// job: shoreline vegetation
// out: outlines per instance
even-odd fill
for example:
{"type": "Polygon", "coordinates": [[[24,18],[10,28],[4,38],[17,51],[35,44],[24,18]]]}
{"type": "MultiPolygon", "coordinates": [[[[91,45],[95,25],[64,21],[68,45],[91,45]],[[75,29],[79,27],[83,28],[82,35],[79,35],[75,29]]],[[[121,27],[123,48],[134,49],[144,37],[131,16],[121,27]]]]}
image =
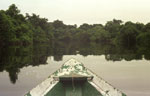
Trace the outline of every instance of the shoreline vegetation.
{"type": "Polygon", "coordinates": [[[34,14],[31,15],[27,14],[25,16],[21,14],[19,10],[14,3],[6,10],[0,10],[0,72],[6,71],[9,73],[10,81],[14,84],[18,78],[19,73],[21,68],[29,66],[38,66],[42,64],[46,64],[48,56],[53,56],[55,61],[61,61],[64,55],[74,55],[79,54],[83,56],[94,55],[104,55],[106,60],[116,61],[127,60],[125,61],[138,60],[142,60],[143,58],[150,61],[150,23],[145,24],[141,23],[134,23],[130,21],[124,23],[120,20],[113,19],[112,21],[108,21],[105,25],[99,24],[90,24],[84,23],[78,27],[75,25],[65,25],[61,20],[56,20],[52,22],[48,22],[48,19],[42,18],[38,15],[34,14]]]}
{"type": "Polygon", "coordinates": [[[75,25],[67,25],[62,22],[63,21],[56,20],[53,22],[48,22],[48,19],[44,18],[42,18],[38,15],[34,14],[30,15],[27,12],[25,16],[21,14],[19,9],[17,8],[15,4],[11,4],[7,10],[0,10],[0,44],[3,45],[28,45],[36,43],[43,43],[59,41],[63,41],[68,42],[68,41],[85,42],[92,42],[101,43],[108,44],[106,43],[113,44],[119,44],[125,46],[139,46],[150,47],[150,43],[149,45],[150,39],[150,23],[145,24],[141,23],[134,23],[130,21],[124,23],[120,20],[113,19],[112,21],[108,21],[105,25],[99,24],[92,24],[92,25],[85,23],[81,25],[78,27],[75,25]]]}

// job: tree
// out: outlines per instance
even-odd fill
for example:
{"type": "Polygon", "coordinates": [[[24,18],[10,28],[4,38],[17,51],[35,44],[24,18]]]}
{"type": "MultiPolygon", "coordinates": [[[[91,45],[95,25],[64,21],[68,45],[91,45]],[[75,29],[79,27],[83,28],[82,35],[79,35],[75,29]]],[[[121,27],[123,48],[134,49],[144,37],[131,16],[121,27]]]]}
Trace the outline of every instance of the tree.
{"type": "Polygon", "coordinates": [[[65,28],[65,26],[63,22],[59,20],[55,20],[52,24],[53,25],[55,29],[60,28],[65,28]]]}
{"type": "Polygon", "coordinates": [[[91,29],[87,31],[91,31],[89,32],[90,36],[90,40],[93,41],[104,43],[107,43],[105,42],[109,41],[110,37],[108,31],[106,31],[103,27],[99,26],[94,27],[91,29]]]}
{"type": "Polygon", "coordinates": [[[80,25],[79,29],[87,31],[87,30],[92,28],[92,25],[90,25],[86,23],[85,23],[81,25],[80,25]]]}
{"type": "Polygon", "coordinates": [[[6,14],[10,16],[15,18],[20,12],[20,10],[15,6],[17,5],[13,4],[11,5],[10,5],[8,10],[6,10],[6,14]]]}
{"type": "Polygon", "coordinates": [[[150,34],[150,23],[147,23],[144,27],[144,32],[149,32],[150,34]]]}
{"type": "Polygon", "coordinates": [[[34,37],[33,41],[36,42],[46,42],[51,40],[52,38],[53,40],[53,34],[54,28],[51,22],[50,24],[48,21],[48,19],[44,18],[40,18],[40,16],[35,14],[32,14],[32,16],[28,15],[30,14],[26,14],[26,18],[29,23],[31,23],[33,32],[33,39],[34,37]]]}
{"type": "Polygon", "coordinates": [[[118,36],[118,40],[120,43],[121,44],[128,47],[131,46],[137,45],[136,44],[136,36],[138,35],[139,31],[139,29],[138,31],[134,23],[130,22],[126,22],[125,25],[124,24],[120,30],[120,32],[118,36]]]}
{"type": "Polygon", "coordinates": [[[111,38],[116,38],[117,35],[120,30],[122,22],[123,21],[119,20],[113,19],[113,21],[108,21],[105,25],[105,30],[107,30],[110,34],[111,38]]]}
{"type": "Polygon", "coordinates": [[[15,33],[14,35],[15,30],[14,26],[12,22],[12,19],[8,16],[6,15],[4,11],[0,11],[0,41],[6,43],[7,41],[7,43],[11,41],[15,40],[15,33]]]}

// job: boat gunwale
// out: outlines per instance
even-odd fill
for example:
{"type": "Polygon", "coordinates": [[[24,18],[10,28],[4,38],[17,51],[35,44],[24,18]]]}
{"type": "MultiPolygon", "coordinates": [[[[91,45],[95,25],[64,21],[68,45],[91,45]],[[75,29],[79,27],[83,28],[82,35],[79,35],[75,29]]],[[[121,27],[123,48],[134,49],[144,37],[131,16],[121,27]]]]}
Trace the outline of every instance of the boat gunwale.
{"type": "MultiPolygon", "coordinates": [[[[119,92],[123,94],[125,93],[112,85],[113,84],[108,83],[108,81],[107,81],[95,73],[90,69],[86,67],[86,69],[90,71],[90,72],[94,74],[101,80],[105,81],[105,83],[106,83],[110,86],[117,90],[119,92]]],[[[94,81],[93,83],[96,85],[97,85],[94,81]]],[[[101,87],[100,89],[102,89],[104,91],[101,87]]],[[[108,93],[108,95],[109,95],[109,94],[108,93]]]]}

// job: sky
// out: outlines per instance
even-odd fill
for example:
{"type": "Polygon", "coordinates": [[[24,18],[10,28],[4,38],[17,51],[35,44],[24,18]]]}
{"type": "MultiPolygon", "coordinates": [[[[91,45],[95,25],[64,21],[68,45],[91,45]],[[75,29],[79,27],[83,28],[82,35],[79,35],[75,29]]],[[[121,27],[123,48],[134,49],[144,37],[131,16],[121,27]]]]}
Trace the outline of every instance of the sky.
{"type": "Polygon", "coordinates": [[[55,20],[61,20],[66,24],[75,24],[80,25],[84,23],[93,24],[104,24],[108,21],[110,21],[114,19],[114,18],[117,19],[124,21],[125,23],[126,21],[139,22],[146,24],[146,23],[150,22],[150,0],[0,0],[0,10],[6,10],[12,4],[16,4],[16,6],[20,9],[22,14],[28,13],[30,14],[34,13],[40,15],[40,17],[44,17],[48,19],[51,22],[55,20]]]}

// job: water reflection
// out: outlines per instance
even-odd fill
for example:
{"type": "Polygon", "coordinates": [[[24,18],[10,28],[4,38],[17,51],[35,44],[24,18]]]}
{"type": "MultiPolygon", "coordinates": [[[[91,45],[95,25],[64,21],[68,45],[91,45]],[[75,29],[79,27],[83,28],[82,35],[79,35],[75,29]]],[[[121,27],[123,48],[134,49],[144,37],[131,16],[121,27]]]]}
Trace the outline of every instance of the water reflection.
{"type": "Polygon", "coordinates": [[[150,60],[150,50],[147,50],[150,48],[141,48],[136,46],[134,47],[128,47],[116,45],[107,44],[89,43],[82,43],[70,42],[64,43],[66,42],[54,42],[50,44],[38,44],[30,46],[1,46],[0,51],[0,72],[7,71],[9,74],[10,80],[14,85],[18,77],[18,73],[19,73],[21,68],[31,65],[32,66],[38,66],[42,64],[47,64],[47,59],[49,56],[53,56],[55,61],[61,61],[64,55],[74,55],[79,54],[83,56],[94,55],[105,55],[105,59],[109,61],[119,61],[124,60],[128,61],[135,60],[140,60],[144,58],[147,60],[150,60]]]}
{"type": "Polygon", "coordinates": [[[4,71],[4,70],[8,72],[9,73],[10,81],[13,83],[15,83],[18,78],[18,74],[20,71],[20,69],[26,66],[32,65],[33,66],[37,66],[41,64],[46,64],[46,62],[48,55],[47,51],[48,51],[47,47],[44,47],[44,45],[40,46],[10,46],[6,46],[2,48],[1,47],[0,54],[0,72],[4,71]]]}

